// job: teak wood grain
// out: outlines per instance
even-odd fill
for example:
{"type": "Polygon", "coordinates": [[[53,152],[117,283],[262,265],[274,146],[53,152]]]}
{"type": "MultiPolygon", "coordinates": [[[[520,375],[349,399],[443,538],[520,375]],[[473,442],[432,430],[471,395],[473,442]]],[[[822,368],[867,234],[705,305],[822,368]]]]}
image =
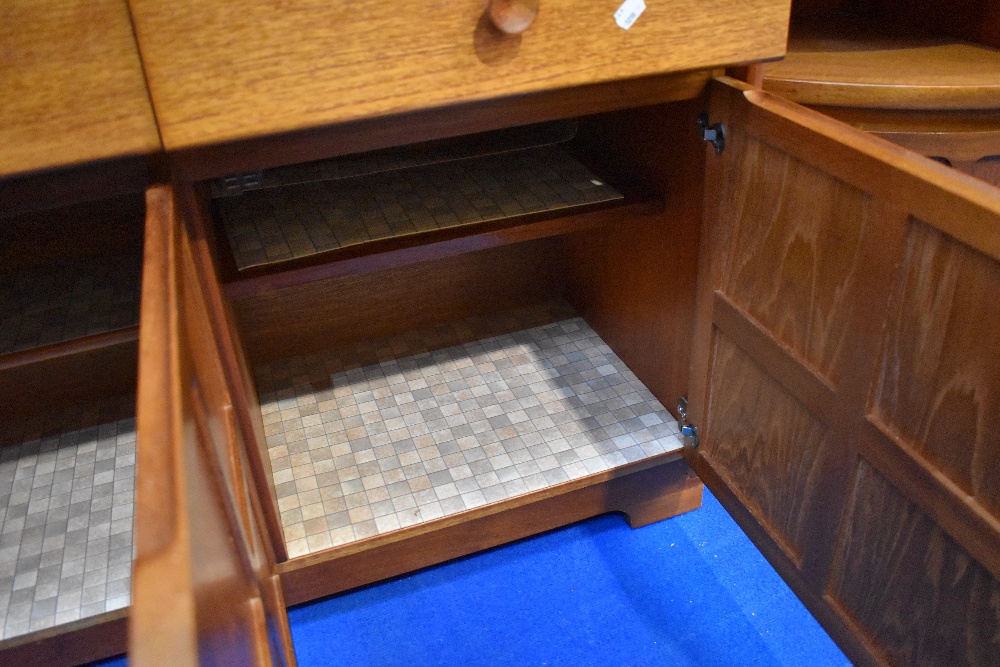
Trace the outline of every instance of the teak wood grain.
{"type": "Polygon", "coordinates": [[[785,60],[764,65],[763,88],[801,104],[864,108],[953,110],[958,109],[995,109],[1000,107],[1000,53],[997,49],[941,37],[901,36],[879,34],[877,24],[827,22],[803,26],[791,32],[785,60]]]}
{"type": "Polygon", "coordinates": [[[993,658],[1000,621],[982,607],[997,583],[992,573],[1000,545],[1000,526],[989,512],[996,495],[983,471],[996,467],[987,453],[995,368],[993,339],[976,329],[985,313],[988,330],[990,289],[997,270],[1000,199],[990,187],[822,116],[731,81],[713,91],[712,116],[728,125],[726,155],[709,156],[691,398],[693,419],[700,427],[701,446],[685,450],[696,472],[728,502],[746,506],[736,515],[784,575],[836,638],[856,662],[890,664],[953,664],[993,658]],[[883,483],[900,502],[892,504],[871,480],[872,465],[895,481],[883,483]],[[727,190],[722,198],[710,190],[717,178],[727,190]],[[924,594],[929,586],[939,588],[930,603],[924,594]],[[812,200],[803,200],[797,188],[810,191],[812,200]]]}
{"type": "Polygon", "coordinates": [[[0,113],[0,178],[122,156],[151,154],[161,147],[125,0],[7,0],[0,10],[0,88],[4,92],[0,113]]]}
{"type": "Polygon", "coordinates": [[[249,491],[242,434],[235,419],[195,259],[170,187],[161,186],[149,192],[140,346],[140,379],[137,416],[136,558],[133,577],[129,661],[136,665],[257,664],[295,664],[281,590],[275,586],[274,563],[256,494],[249,491]]]}
{"type": "Polygon", "coordinates": [[[229,4],[207,4],[194,1],[130,0],[130,5],[160,131],[168,151],[415,111],[672,72],[679,72],[778,57],[784,53],[790,1],[786,0],[749,0],[740,3],[712,0],[651,4],[627,32],[616,25],[613,15],[620,2],[580,3],[563,0],[544,1],[533,25],[520,36],[504,36],[491,27],[480,0],[445,3],[386,3],[375,0],[347,3],[329,3],[301,0],[276,5],[266,0],[229,4]]]}
{"type": "Polygon", "coordinates": [[[590,476],[410,528],[289,561],[280,566],[286,599],[291,604],[297,604],[408,572],[536,534],[607,512],[623,512],[633,528],[698,508],[701,504],[703,486],[677,454],[669,454],[617,470],[590,476]]]}

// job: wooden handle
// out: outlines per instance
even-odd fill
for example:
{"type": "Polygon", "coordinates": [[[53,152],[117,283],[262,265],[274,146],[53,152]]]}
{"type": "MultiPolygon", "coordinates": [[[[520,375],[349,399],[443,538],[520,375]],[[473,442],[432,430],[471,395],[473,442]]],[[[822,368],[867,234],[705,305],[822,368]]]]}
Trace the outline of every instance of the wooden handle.
{"type": "Polygon", "coordinates": [[[494,25],[501,31],[508,34],[518,34],[526,30],[533,22],[538,12],[539,0],[489,0],[488,13],[494,25]]]}

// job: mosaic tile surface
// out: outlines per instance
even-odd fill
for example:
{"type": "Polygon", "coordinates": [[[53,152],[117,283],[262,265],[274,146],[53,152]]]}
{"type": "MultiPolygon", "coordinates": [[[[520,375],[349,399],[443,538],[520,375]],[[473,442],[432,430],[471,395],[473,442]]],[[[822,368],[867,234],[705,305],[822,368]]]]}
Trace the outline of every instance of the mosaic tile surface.
{"type": "Polygon", "coordinates": [[[133,515],[136,435],[134,419],[122,419],[0,448],[0,639],[5,639],[128,606],[133,557],[132,524],[133,515]]]}
{"type": "MultiPolygon", "coordinates": [[[[253,175],[257,188],[280,187],[302,183],[349,178],[461,159],[555,144],[568,141],[576,135],[578,124],[575,119],[562,119],[543,123],[509,128],[483,133],[371,151],[265,170],[253,175]]],[[[239,194],[243,183],[240,177],[219,178],[212,182],[212,197],[227,197],[239,194]]]]}
{"type": "Polygon", "coordinates": [[[291,558],[499,501],[681,448],[674,419],[581,318],[570,318],[433,350],[441,332],[428,334],[430,341],[417,334],[386,340],[362,353],[349,348],[263,367],[258,379],[270,461],[291,558]],[[352,362],[374,352],[382,361],[365,366],[352,362]],[[304,370],[309,363],[320,372],[304,370]]]}
{"type": "Polygon", "coordinates": [[[621,199],[621,195],[556,145],[446,162],[415,168],[383,172],[363,177],[311,182],[276,188],[249,191],[240,196],[215,200],[230,241],[236,266],[240,269],[301,257],[369,241],[444,228],[621,199]]]}
{"type": "Polygon", "coordinates": [[[31,271],[0,275],[0,355],[132,326],[138,323],[142,256],[141,249],[110,260],[94,259],[62,264],[31,271]]]}

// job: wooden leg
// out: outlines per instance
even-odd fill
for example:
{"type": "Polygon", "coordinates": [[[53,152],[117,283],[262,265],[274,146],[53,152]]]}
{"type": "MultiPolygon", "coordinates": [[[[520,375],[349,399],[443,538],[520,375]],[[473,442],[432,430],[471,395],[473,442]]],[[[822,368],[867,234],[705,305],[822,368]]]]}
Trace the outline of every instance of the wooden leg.
{"type": "Polygon", "coordinates": [[[620,486],[616,491],[619,496],[612,501],[613,506],[621,508],[630,526],[634,529],[696,509],[702,505],[703,484],[682,460],[671,465],[652,468],[629,476],[629,484],[620,486]]]}

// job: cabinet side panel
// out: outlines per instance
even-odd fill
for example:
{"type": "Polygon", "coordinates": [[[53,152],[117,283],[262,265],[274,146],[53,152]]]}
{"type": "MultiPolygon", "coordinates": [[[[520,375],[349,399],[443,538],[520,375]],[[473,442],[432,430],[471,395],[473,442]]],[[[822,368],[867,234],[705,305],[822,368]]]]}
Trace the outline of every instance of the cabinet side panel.
{"type": "Polygon", "coordinates": [[[929,518],[865,461],[860,462],[829,585],[827,596],[870,635],[892,665],[1000,665],[1000,584],[929,518]]]}

